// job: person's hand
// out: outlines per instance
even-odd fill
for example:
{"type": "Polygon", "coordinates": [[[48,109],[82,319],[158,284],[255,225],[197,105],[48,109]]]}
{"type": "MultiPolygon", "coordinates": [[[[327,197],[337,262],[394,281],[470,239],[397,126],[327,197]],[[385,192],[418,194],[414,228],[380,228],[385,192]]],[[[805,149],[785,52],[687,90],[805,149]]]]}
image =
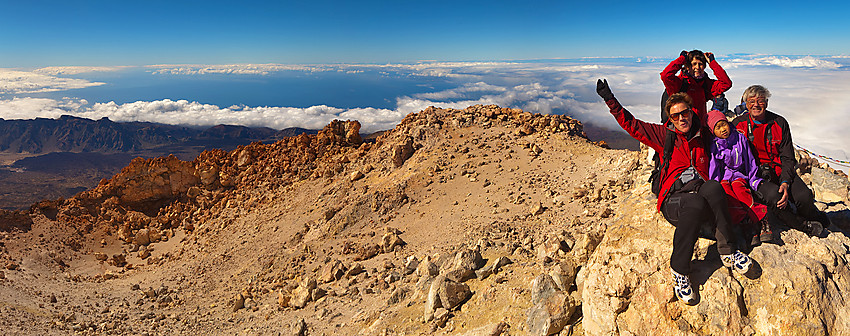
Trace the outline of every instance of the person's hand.
{"type": "Polygon", "coordinates": [[[715,60],[714,54],[710,52],[706,52],[704,53],[707,58],[709,62],[711,62],[715,60]]]}
{"type": "Polygon", "coordinates": [[[782,194],[782,195],[781,199],[777,202],[777,207],[781,209],[783,209],[787,206],[788,194],[788,188],[789,186],[787,182],[783,182],[779,187],[779,193],[782,194]]]}
{"type": "Polygon", "coordinates": [[[688,53],[686,50],[682,50],[680,54],[680,56],[687,57],[688,53]]]}
{"type": "Polygon", "coordinates": [[[596,90],[599,96],[603,98],[606,102],[607,101],[615,98],[608,84],[606,79],[598,79],[597,82],[597,86],[596,90]]]}

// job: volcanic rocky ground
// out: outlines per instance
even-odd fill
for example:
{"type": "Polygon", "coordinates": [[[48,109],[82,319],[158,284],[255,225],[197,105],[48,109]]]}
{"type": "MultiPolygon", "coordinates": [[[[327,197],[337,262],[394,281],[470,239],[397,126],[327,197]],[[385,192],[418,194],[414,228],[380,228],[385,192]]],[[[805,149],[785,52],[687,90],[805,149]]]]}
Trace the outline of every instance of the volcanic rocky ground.
{"type": "MultiPolygon", "coordinates": [[[[664,225],[648,200],[644,152],[607,149],[586,139],[581,123],[565,116],[541,115],[493,106],[473,106],[463,110],[430,108],[406,117],[395,129],[383,133],[373,144],[361,141],[358,121],[334,121],[317,134],[290,137],[271,144],[256,143],[229,151],[206,151],[192,162],[170,157],[134,161],[114,177],[70,199],[35,203],[29,211],[3,211],[0,225],[0,325],[5,334],[45,334],[408,335],[431,334],[501,335],[604,333],[586,295],[599,290],[585,275],[611,238],[605,238],[608,228],[634,224],[635,213],[664,225]]],[[[683,334],[710,334],[681,309],[669,291],[663,291],[662,306],[680,308],[677,316],[646,316],[666,321],[683,334]]],[[[600,295],[616,306],[609,313],[627,317],[630,297],[642,290],[638,280],[600,295]]],[[[667,254],[647,250],[633,252],[665,265],[672,228],[657,233],[667,254]]],[[[824,240],[849,241],[835,225],[824,240]]],[[[838,201],[827,204],[834,219],[847,208],[838,201]]],[[[847,266],[827,271],[842,283],[847,266]]],[[[782,232],[790,250],[799,232],[782,232]]],[[[652,267],[648,274],[669,274],[666,266],[652,267]]],[[[758,321],[745,312],[744,324],[755,326],[758,321]]],[[[826,335],[842,330],[825,323],[826,335]]],[[[708,242],[698,251],[704,259],[708,242]]],[[[846,260],[846,248],[836,260],[846,260]]],[[[740,279],[743,292],[748,280],[740,279]]]]}

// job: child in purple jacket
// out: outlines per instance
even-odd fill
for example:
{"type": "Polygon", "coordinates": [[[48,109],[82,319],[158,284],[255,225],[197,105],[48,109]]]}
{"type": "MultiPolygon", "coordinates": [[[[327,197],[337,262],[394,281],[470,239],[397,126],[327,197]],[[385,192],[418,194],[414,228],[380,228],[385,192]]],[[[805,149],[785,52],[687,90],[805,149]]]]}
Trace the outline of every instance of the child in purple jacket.
{"type": "Polygon", "coordinates": [[[758,223],[760,232],[754,242],[770,242],[773,238],[766,216],[767,207],[754,201],[751,191],[756,189],[763,180],[757,176],[758,166],[745,138],[731,127],[724,114],[717,110],[713,110],[708,113],[708,125],[713,131],[716,136],[710,148],[712,159],[709,163],[709,179],[719,181],[728,195],[730,214],[734,222],[741,222],[745,217],[749,217],[752,223],[758,223]]]}

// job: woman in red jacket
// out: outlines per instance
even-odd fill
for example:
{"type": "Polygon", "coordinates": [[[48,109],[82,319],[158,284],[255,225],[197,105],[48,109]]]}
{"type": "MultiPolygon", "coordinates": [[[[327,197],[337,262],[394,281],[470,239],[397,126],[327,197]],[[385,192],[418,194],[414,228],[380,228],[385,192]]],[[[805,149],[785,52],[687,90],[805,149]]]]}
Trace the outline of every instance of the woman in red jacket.
{"type": "Polygon", "coordinates": [[[732,82],[725,71],[716,61],[713,54],[709,52],[705,53],[699,50],[693,50],[689,52],[683,50],[679,57],[671,62],[661,73],[661,78],[668,96],[682,91],[690,95],[702,125],[707,122],[706,102],[718,96],[731,88],[732,82]],[[705,71],[706,66],[710,67],[717,79],[710,79],[705,71]]]}
{"type": "Polygon", "coordinates": [[[637,119],[619,103],[612,93],[606,81],[597,80],[597,92],[604,100],[620,126],[634,138],[661,153],[668,131],[675,135],[673,151],[668,163],[662,165],[665,169],[660,172],[661,189],[658,195],[657,207],[668,222],[675,226],[673,241],[673,249],[670,262],[675,285],[674,292],[679,299],[690,305],[697,304],[698,295],[689,282],[690,263],[701,226],[706,222],[714,227],[718,251],[724,264],[741,273],[747,273],[752,263],[747,255],[733,248],[730,226],[730,218],[725,191],[719,182],[708,178],[709,163],[710,157],[707,150],[712,132],[695,122],[696,109],[692,105],[692,99],[685,93],[672,94],[664,107],[670,118],[664,125],[644,122],[637,119]]]}

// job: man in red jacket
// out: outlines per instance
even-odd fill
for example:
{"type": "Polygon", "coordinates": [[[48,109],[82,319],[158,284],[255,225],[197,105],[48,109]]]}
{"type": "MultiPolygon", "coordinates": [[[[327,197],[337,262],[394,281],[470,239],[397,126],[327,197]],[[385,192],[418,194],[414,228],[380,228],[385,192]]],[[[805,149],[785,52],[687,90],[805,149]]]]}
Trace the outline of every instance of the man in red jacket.
{"type": "Polygon", "coordinates": [[[699,50],[688,51],[682,51],[679,57],[671,62],[661,73],[661,78],[668,96],[680,92],[686,92],[691,98],[700,120],[703,124],[707,122],[706,102],[722,94],[731,88],[732,82],[723,68],[717,63],[713,54],[709,52],[705,53],[699,50]],[[717,80],[709,78],[705,71],[706,65],[711,68],[717,80]]]}
{"type": "Polygon", "coordinates": [[[719,182],[708,178],[709,155],[707,147],[710,135],[710,131],[695,122],[696,109],[692,107],[691,98],[682,92],[670,96],[665,107],[670,119],[663,125],[645,122],[637,119],[618,102],[608,86],[607,81],[597,80],[597,92],[605,101],[611,113],[616,119],[620,126],[634,138],[659,152],[663,151],[665,140],[670,131],[675,135],[672,154],[667,163],[661,166],[667,168],[660,172],[661,184],[657,205],[667,221],[676,227],[673,239],[673,249],[670,262],[674,280],[674,292],[679,299],[690,305],[698,303],[698,295],[689,282],[690,264],[694,249],[702,225],[707,222],[714,227],[718,251],[724,264],[741,273],[746,273],[752,263],[747,255],[733,248],[731,239],[730,218],[725,191],[719,182]]]}
{"type": "Polygon", "coordinates": [[[743,99],[748,111],[734,119],[732,123],[736,129],[748,138],[759,165],[759,176],[765,180],[758,186],[758,192],[766,205],[789,226],[814,236],[819,235],[825,226],[829,225],[828,217],[814,205],[814,195],[796,173],[796,162],[789,125],[784,118],[766,109],[770,93],[763,85],[753,85],[744,90],[743,99]],[[806,220],[801,223],[786,209],[790,201],[797,207],[798,214],[806,220]]]}

